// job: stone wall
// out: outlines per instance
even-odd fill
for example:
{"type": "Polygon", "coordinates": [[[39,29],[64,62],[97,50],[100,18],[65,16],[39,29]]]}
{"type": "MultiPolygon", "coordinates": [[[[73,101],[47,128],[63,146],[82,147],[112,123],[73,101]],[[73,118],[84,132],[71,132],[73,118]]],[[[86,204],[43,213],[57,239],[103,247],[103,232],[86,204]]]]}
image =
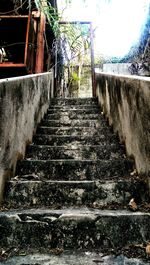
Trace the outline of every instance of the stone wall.
{"type": "Polygon", "coordinates": [[[14,78],[4,79],[0,80],[0,201],[2,197],[5,181],[14,174],[16,164],[17,160],[23,157],[25,153],[26,145],[32,141],[32,137],[37,126],[44,114],[47,110],[50,102],[50,98],[53,97],[53,73],[46,73],[44,74],[33,75],[14,78]]]}
{"type": "Polygon", "coordinates": [[[136,168],[139,173],[146,175],[150,175],[150,78],[126,76],[112,75],[101,73],[96,75],[97,95],[98,99],[102,107],[104,113],[109,120],[109,124],[113,126],[115,132],[118,132],[121,141],[125,143],[127,154],[134,157],[135,161],[136,168]]]}

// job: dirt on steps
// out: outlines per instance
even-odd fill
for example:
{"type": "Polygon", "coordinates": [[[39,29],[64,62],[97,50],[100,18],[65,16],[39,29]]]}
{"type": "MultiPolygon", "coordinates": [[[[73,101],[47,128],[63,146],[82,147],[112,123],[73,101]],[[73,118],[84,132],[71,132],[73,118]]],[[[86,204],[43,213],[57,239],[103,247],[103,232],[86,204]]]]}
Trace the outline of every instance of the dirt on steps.
{"type": "MultiPolygon", "coordinates": [[[[145,246],[150,239],[150,232],[149,228],[150,218],[150,214],[145,205],[149,205],[149,198],[145,178],[141,178],[137,173],[135,169],[133,160],[126,157],[125,148],[120,144],[119,140],[108,126],[107,122],[104,118],[97,103],[97,99],[87,98],[89,99],[54,99],[51,103],[47,114],[37,129],[37,134],[33,137],[33,142],[27,149],[27,153],[25,159],[18,162],[15,177],[7,184],[5,192],[5,201],[4,208],[1,208],[0,219],[1,247],[7,250],[12,247],[22,251],[27,250],[26,255],[33,249],[34,253],[44,248],[46,254],[53,250],[63,249],[63,254],[67,249],[71,249],[71,255],[73,255],[73,251],[78,249],[88,251],[94,249],[104,253],[111,254],[106,260],[102,259],[103,264],[115,264],[115,262],[127,262],[124,264],[145,264],[141,261],[129,260],[122,256],[115,258],[112,254],[116,253],[120,254],[125,253],[135,257],[148,258],[144,252],[145,246]],[[135,200],[138,206],[135,212],[129,210],[128,204],[131,199],[135,200]],[[144,246],[137,251],[130,252],[130,246],[138,246],[144,246]],[[140,211],[143,207],[145,211],[140,211]]],[[[69,265],[76,265],[77,259],[81,265],[85,264],[93,265],[93,260],[87,259],[86,255],[83,255],[83,259],[79,260],[76,253],[74,257],[69,265]]],[[[47,264],[56,264],[66,265],[66,260],[54,258],[47,264]]],[[[16,262],[32,262],[30,257],[25,261],[21,260],[16,262]]],[[[41,264],[40,261],[36,260],[37,264],[41,264]]]]}

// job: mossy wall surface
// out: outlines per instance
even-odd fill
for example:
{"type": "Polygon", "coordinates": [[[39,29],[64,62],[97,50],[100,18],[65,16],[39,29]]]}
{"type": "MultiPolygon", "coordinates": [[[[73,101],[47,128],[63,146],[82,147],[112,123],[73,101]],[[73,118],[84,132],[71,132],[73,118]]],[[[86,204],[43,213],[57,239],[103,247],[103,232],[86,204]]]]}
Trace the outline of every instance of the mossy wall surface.
{"type": "Polygon", "coordinates": [[[121,141],[125,143],[127,154],[134,157],[136,166],[138,173],[149,175],[150,171],[150,99],[150,79],[145,77],[137,77],[105,74],[103,73],[96,74],[97,92],[98,99],[106,116],[109,120],[109,124],[113,126],[114,131],[118,133],[121,141]]]}
{"type": "Polygon", "coordinates": [[[13,175],[15,168],[17,160],[24,156],[26,145],[32,141],[32,137],[37,125],[40,121],[44,114],[47,110],[49,105],[50,99],[53,95],[53,73],[47,73],[45,74],[33,75],[16,78],[4,79],[0,81],[0,197],[1,197],[3,188],[5,181],[11,174],[13,175]]]}

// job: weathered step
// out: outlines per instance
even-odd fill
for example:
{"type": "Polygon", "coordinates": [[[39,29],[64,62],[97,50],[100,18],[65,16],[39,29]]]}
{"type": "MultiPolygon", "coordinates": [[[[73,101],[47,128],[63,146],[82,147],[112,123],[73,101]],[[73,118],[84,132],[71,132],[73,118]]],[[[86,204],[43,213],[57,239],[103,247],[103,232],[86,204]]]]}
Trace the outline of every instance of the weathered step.
{"type": "Polygon", "coordinates": [[[44,145],[51,145],[58,146],[65,145],[63,146],[71,145],[73,149],[73,146],[84,145],[107,145],[113,143],[117,143],[118,146],[117,137],[111,134],[107,135],[102,134],[95,136],[80,136],[62,135],[54,135],[40,134],[36,134],[33,139],[33,143],[35,144],[44,145]]]}
{"type": "Polygon", "coordinates": [[[110,179],[129,176],[129,171],[132,171],[133,164],[130,160],[124,159],[114,159],[110,160],[46,160],[48,161],[42,160],[25,160],[18,162],[17,166],[16,175],[28,175],[35,173],[41,180],[45,179],[58,180],[83,180],[106,179],[110,179]]]}
{"type": "Polygon", "coordinates": [[[150,237],[150,231],[149,227],[150,221],[150,213],[145,213],[137,212],[133,213],[126,211],[89,210],[84,208],[76,209],[69,208],[66,210],[44,210],[36,209],[4,212],[0,212],[0,233],[1,237],[0,244],[1,248],[10,247],[24,247],[25,249],[32,248],[36,249],[45,248],[45,250],[50,250],[50,248],[75,249],[90,249],[102,247],[110,249],[118,247],[123,247],[132,244],[140,244],[144,242],[148,242],[150,237]]]}
{"type": "Polygon", "coordinates": [[[108,145],[90,146],[86,146],[80,145],[79,148],[78,148],[74,146],[70,147],[64,146],[56,146],[36,145],[31,145],[27,147],[26,158],[26,159],[31,158],[38,160],[43,159],[41,160],[62,159],[72,159],[83,160],[92,159],[90,160],[99,159],[110,159],[122,157],[125,157],[125,152],[124,148],[119,145],[113,144],[112,143],[108,145]]]}
{"type": "MultiPolygon", "coordinates": [[[[65,119],[65,120],[69,118],[70,119],[89,120],[96,120],[102,115],[100,114],[80,114],[63,112],[61,113],[49,114],[45,115],[45,118],[50,120],[65,119]]],[[[103,116],[102,117],[103,119],[103,116]]]]}
{"type": "Polygon", "coordinates": [[[135,199],[136,203],[141,204],[144,200],[148,199],[148,193],[146,183],[139,179],[133,179],[116,180],[112,181],[34,181],[30,180],[22,181],[11,181],[7,183],[5,193],[5,203],[11,207],[17,208],[21,207],[38,207],[47,206],[53,208],[59,207],[78,206],[105,207],[108,205],[113,205],[115,206],[120,204],[120,207],[128,206],[130,200],[133,198],[135,199]]]}
{"type": "Polygon", "coordinates": [[[73,111],[82,110],[80,109],[84,110],[88,110],[92,108],[92,109],[96,109],[97,111],[97,109],[101,110],[100,106],[97,105],[99,104],[95,104],[89,105],[91,104],[86,105],[88,104],[80,105],[75,104],[77,105],[52,105],[52,103],[49,107],[50,110],[57,111],[68,111],[72,110],[73,111]]]}
{"type": "Polygon", "coordinates": [[[72,108],[67,108],[67,109],[63,107],[64,108],[59,108],[53,109],[55,108],[49,108],[48,110],[48,114],[62,113],[66,113],[67,111],[67,113],[78,114],[96,114],[100,113],[100,107],[96,106],[98,107],[81,108],[81,105],[80,108],[75,108],[74,106],[72,110],[72,108]]]}
{"type": "Polygon", "coordinates": [[[68,105],[66,106],[71,105],[90,105],[90,107],[93,103],[94,105],[98,103],[98,102],[97,98],[56,98],[51,100],[51,105],[68,105]]]}
{"type": "Polygon", "coordinates": [[[62,127],[66,126],[69,127],[67,126],[76,127],[87,127],[98,128],[106,126],[108,126],[106,121],[104,120],[79,120],[74,119],[72,120],[68,118],[69,119],[65,119],[61,118],[60,120],[53,120],[45,119],[41,122],[41,126],[45,126],[56,127],[60,126],[62,127]]]}
{"type": "Polygon", "coordinates": [[[53,127],[39,126],[37,129],[37,134],[41,134],[56,135],[64,135],[81,136],[96,136],[100,134],[110,134],[112,135],[113,133],[110,128],[106,127],[101,127],[97,130],[94,128],[92,128],[92,131],[90,127],[57,127],[53,127]]]}
{"type": "Polygon", "coordinates": [[[113,255],[109,254],[103,253],[99,250],[85,251],[64,251],[61,249],[54,249],[45,254],[38,253],[33,254],[27,255],[27,251],[21,252],[25,254],[12,257],[9,256],[8,260],[0,262],[0,265],[54,265],[101,265],[99,264],[108,265],[149,265],[149,261],[144,260],[144,262],[141,258],[140,260],[137,253],[135,253],[134,258],[132,257],[129,258],[122,254],[113,255]]]}

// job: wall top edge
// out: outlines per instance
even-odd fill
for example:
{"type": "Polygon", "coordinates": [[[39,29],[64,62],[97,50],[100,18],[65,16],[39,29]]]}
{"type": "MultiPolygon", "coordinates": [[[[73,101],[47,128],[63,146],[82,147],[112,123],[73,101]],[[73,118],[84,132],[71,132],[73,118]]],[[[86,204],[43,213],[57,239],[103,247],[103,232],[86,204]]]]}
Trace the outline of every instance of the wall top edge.
{"type": "Polygon", "coordinates": [[[140,76],[133,75],[129,75],[115,74],[107,72],[108,73],[102,72],[98,72],[100,73],[95,73],[97,78],[99,76],[113,77],[122,78],[131,80],[142,81],[150,82],[150,77],[140,76]]]}
{"type": "Polygon", "coordinates": [[[48,75],[52,75],[52,71],[48,72],[36,74],[33,74],[21,76],[8,78],[0,79],[0,84],[5,83],[7,82],[8,84],[8,82],[25,80],[32,78],[40,77],[48,75]]]}

